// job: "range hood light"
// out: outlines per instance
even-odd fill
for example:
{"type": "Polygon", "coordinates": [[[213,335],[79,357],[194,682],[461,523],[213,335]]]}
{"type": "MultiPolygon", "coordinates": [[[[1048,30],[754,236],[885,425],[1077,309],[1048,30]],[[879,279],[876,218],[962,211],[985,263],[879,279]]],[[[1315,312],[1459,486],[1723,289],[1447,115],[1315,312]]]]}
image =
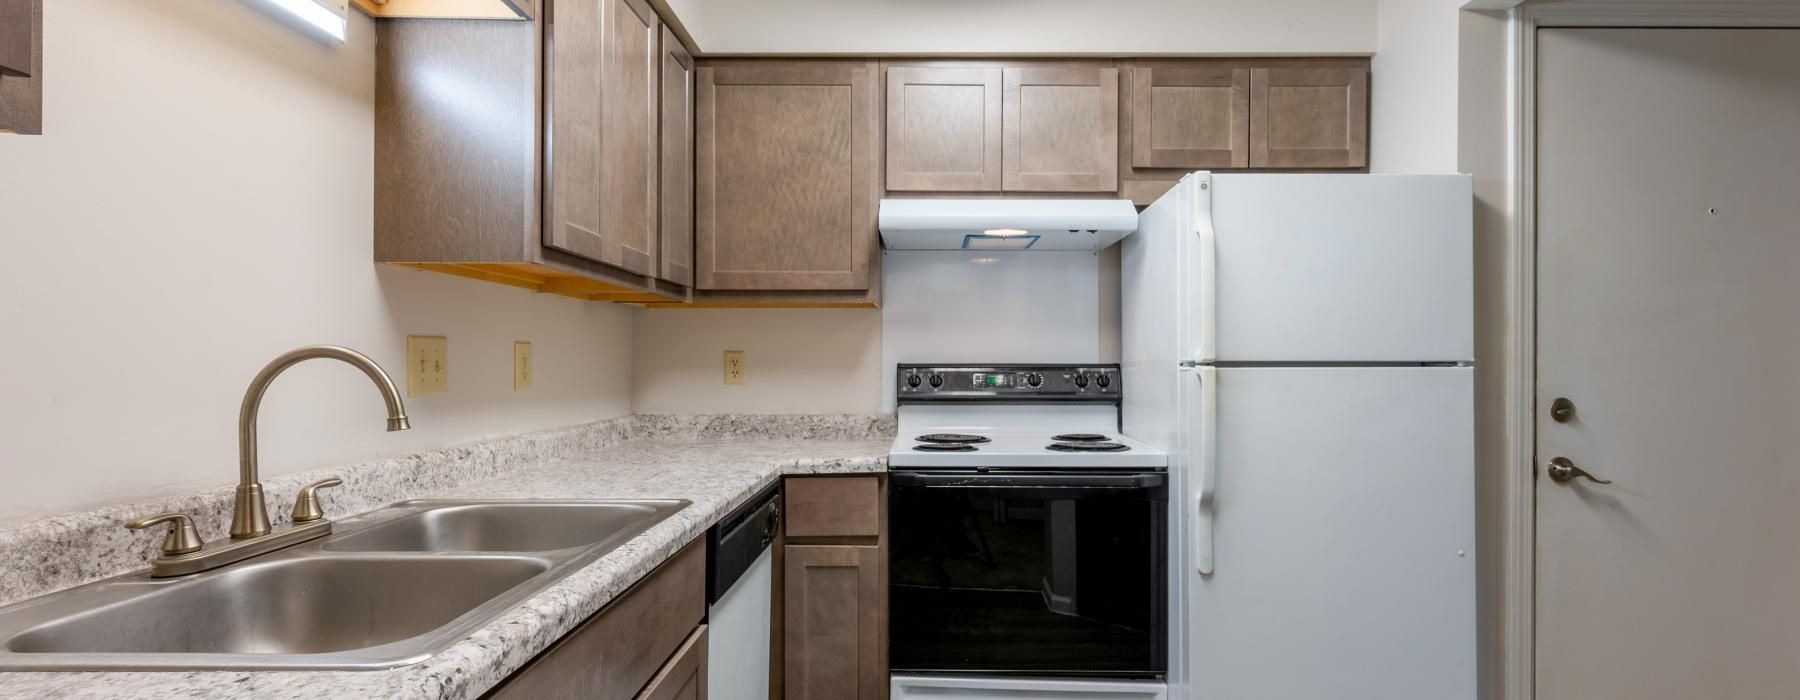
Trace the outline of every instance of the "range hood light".
{"type": "Polygon", "coordinates": [[[1010,228],[998,228],[986,230],[982,233],[989,236],[1003,237],[1027,235],[1028,231],[1010,228]]]}

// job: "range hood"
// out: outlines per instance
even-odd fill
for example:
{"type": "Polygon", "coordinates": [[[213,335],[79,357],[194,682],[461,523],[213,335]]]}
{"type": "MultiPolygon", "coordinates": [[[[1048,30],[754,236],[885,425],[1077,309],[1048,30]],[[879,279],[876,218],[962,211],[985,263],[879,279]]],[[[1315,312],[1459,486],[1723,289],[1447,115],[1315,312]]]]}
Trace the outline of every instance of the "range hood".
{"type": "Polygon", "coordinates": [[[1084,200],[1069,199],[1039,200],[1009,199],[882,199],[878,219],[882,240],[889,250],[977,250],[982,251],[1101,250],[1136,230],[1138,217],[1132,202],[1122,199],[1084,200]]]}

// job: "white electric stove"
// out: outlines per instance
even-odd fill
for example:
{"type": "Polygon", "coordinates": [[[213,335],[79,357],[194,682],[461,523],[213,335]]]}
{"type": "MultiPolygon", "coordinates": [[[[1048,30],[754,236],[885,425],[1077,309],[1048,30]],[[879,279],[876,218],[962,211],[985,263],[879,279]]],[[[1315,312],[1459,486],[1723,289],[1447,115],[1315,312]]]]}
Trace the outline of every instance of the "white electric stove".
{"type": "Polygon", "coordinates": [[[1123,388],[1118,365],[900,365],[896,385],[899,433],[889,452],[889,642],[892,698],[1063,698],[1154,700],[1166,694],[1168,473],[1165,452],[1119,434],[1123,388]]]}

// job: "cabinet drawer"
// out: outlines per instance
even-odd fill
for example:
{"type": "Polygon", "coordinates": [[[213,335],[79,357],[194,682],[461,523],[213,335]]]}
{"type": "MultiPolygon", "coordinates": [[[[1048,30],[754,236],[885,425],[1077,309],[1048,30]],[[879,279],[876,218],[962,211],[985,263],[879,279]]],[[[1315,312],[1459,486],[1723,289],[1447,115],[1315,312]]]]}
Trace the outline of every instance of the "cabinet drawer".
{"type": "Polygon", "coordinates": [[[879,537],[881,518],[881,484],[878,476],[856,476],[852,477],[791,477],[785,482],[787,512],[785,534],[790,538],[829,537],[879,537]]]}
{"type": "Polygon", "coordinates": [[[705,700],[708,696],[707,686],[708,662],[708,626],[702,625],[691,634],[673,658],[668,661],[637,697],[637,700],[705,700]]]}
{"type": "Polygon", "coordinates": [[[599,700],[627,700],[637,695],[671,656],[679,650],[705,617],[705,544],[697,539],[631,590],[549,648],[490,693],[488,699],[523,699],[577,697],[599,700]]]}

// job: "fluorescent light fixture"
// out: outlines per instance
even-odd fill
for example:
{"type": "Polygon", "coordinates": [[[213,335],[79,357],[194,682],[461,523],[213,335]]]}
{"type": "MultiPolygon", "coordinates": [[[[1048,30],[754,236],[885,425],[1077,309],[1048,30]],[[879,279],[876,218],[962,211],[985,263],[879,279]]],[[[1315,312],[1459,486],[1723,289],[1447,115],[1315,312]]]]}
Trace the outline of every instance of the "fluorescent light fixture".
{"type": "Polygon", "coordinates": [[[336,10],[323,4],[318,0],[263,0],[268,3],[285,11],[306,24],[319,30],[337,41],[344,41],[346,37],[347,18],[341,3],[336,10]]]}
{"type": "Polygon", "coordinates": [[[983,231],[984,235],[997,237],[1020,236],[1027,235],[1028,231],[1019,229],[1005,228],[998,228],[983,231]]]}
{"type": "Polygon", "coordinates": [[[969,234],[964,237],[962,249],[973,250],[1014,251],[1031,249],[1038,241],[1041,236],[1033,235],[1009,235],[1005,236],[981,234],[969,234]]]}

